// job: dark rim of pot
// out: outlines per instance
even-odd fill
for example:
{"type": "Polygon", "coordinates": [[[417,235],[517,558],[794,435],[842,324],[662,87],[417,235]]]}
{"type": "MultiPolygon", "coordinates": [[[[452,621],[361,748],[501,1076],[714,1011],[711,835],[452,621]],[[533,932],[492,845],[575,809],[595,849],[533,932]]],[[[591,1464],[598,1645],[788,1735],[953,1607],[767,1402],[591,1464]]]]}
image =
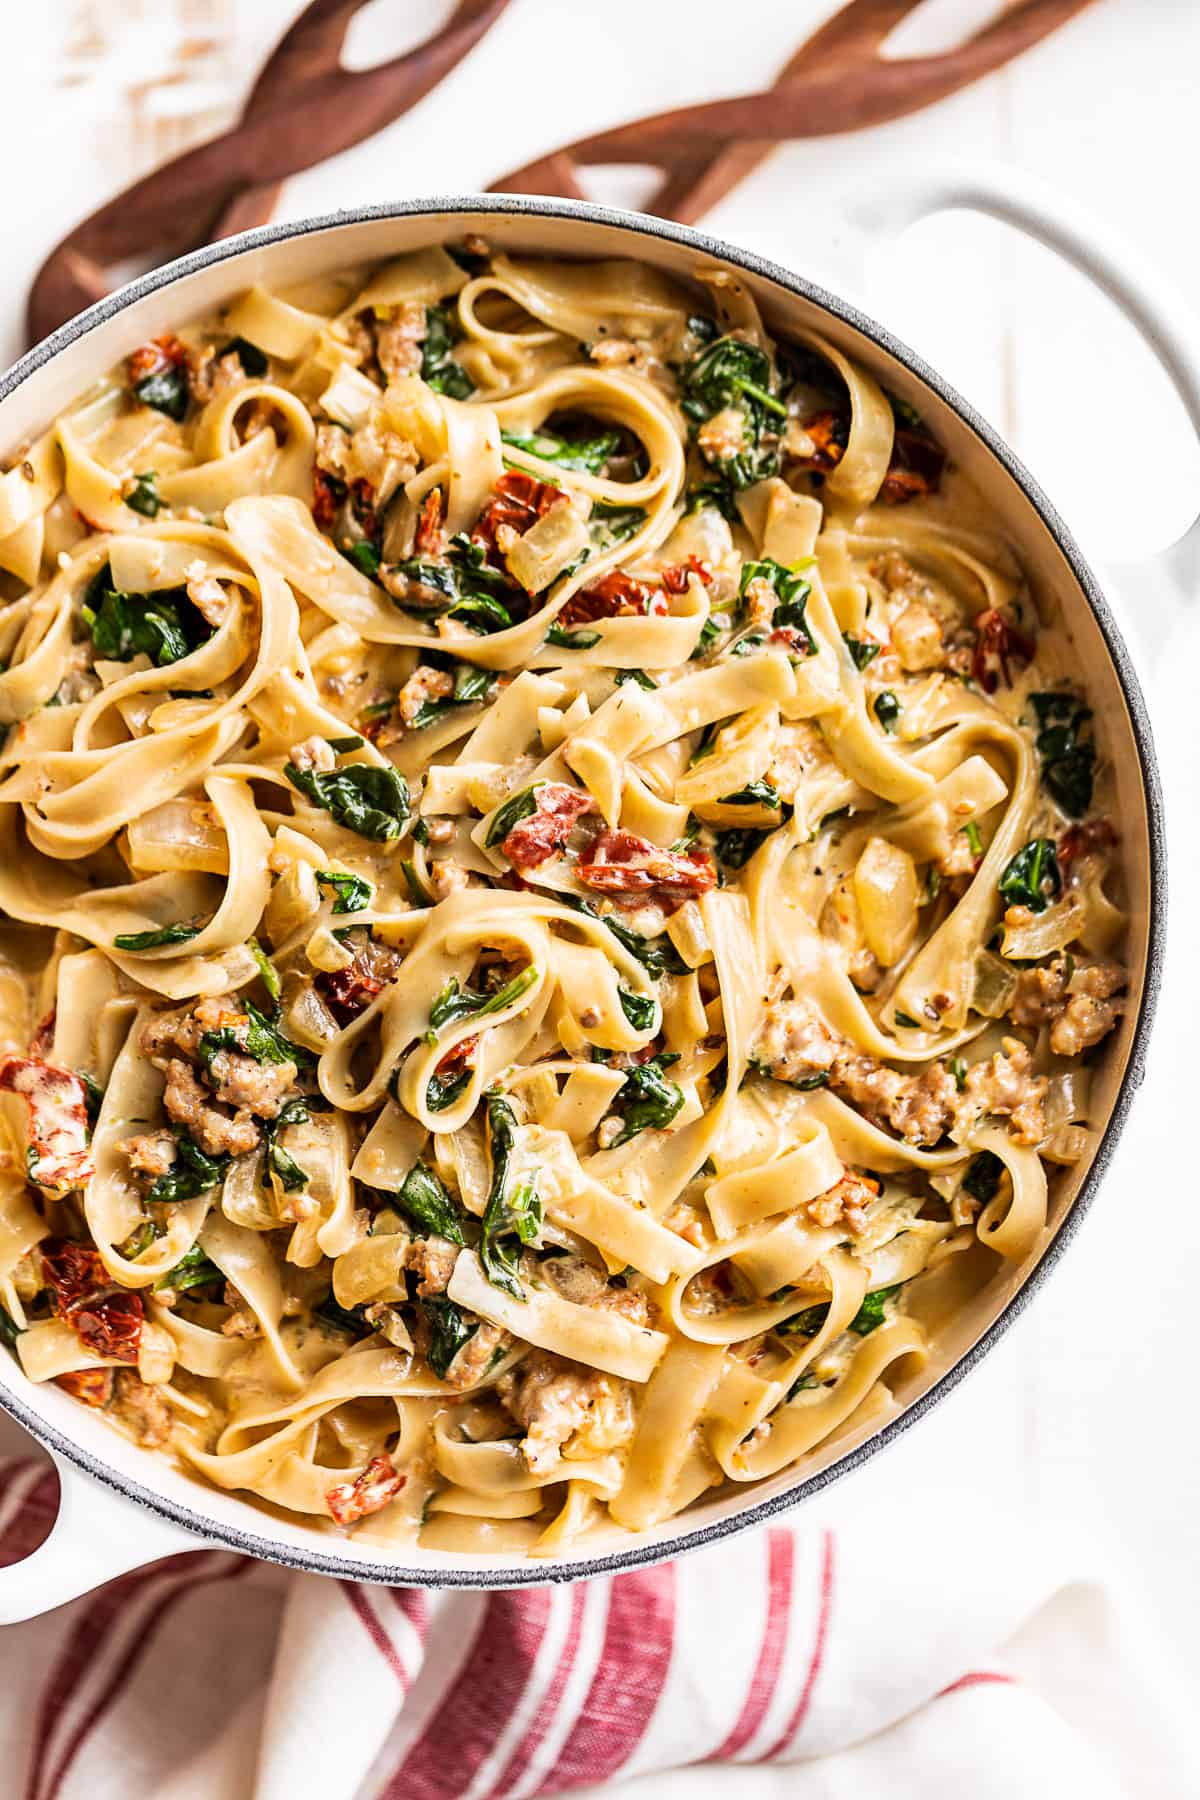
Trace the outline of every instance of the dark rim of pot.
{"type": "Polygon", "coordinates": [[[1131,658],[1099,585],[1066,526],[1042,490],[999,435],[931,366],[877,322],[837,296],[763,257],[696,230],[640,214],[570,200],[480,194],[385,203],[261,227],[188,254],[132,282],[70,321],[22,357],[0,380],[0,403],[66,347],[142,298],[178,280],[241,253],[336,227],[405,218],[495,214],[610,226],[643,238],[669,241],[744,270],[820,307],[898,361],[953,411],[992,454],[1030,501],[1068,564],[1099,626],[1122,689],[1137,749],[1147,810],[1150,908],[1144,985],[1126,1065],[1113,1108],[1075,1200],[1035,1267],[985,1332],[931,1387],[875,1434],[828,1466],[781,1492],[664,1541],[638,1541],[595,1557],[503,1568],[365,1564],[318,1547],[298,1548],[216,1520],[126,1478],[37,1415],[0,1377],[0,1405],[40,1442],[102,1484],[213,1543],[291,1568],[395,1586],[501,1588],[563,1582],[618,1572],[668,1560],[780,1515],[862,1465],[919,1421],[974,1368],[1023,1311],[1077,1232],[1116,1147],[1136,1090],[1144,1078],[1147,1043],[1161,983],[1165,939],[1166,861],[1163,803],[1149,716],[1131,658]]]}

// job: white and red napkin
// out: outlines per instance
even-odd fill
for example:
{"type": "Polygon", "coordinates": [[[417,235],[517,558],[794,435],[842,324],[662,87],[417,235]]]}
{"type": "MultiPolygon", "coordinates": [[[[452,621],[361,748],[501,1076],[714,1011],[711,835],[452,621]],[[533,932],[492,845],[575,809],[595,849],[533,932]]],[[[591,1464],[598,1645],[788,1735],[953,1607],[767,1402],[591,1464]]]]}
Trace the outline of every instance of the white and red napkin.
{"type": "MultiPolygon", "coordinates": [[[[396,1590],[283,1572],[229,1553],[198,1550],[132,1572],[47,1616],[0,1633],[0,1794],[17,1800],[500,1800],[620,1792],[624,1800],[853,1800],[885,1792],[888,1800],[1115,1800],[1118,1795],[1174,1800],[1200,1793],[1171,1672],[1076,1540],[985,1509],[966,1495],[914,1494],[910,1509],[854,1506],[836,1531],[794,1522],[746,1533],[674,1563],[575,1585],[484,1593],[396,1590]]],[[[56,1504],[56,1475],[38,1457],[0,1463],[0,1564],[19,1560],[44,1537],[56,1504]]]]}

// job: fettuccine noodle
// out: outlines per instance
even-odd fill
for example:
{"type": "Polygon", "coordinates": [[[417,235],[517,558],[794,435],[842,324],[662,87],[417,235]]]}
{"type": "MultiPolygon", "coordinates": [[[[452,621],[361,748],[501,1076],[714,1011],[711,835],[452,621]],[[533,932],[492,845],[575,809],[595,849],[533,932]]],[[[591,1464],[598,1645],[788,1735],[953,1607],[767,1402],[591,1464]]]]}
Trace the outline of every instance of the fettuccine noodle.
{"type": "Polygon", "coordinates": [[[699,268],[690,289],[633,263],[565,264],[494,254],[476,239],[279,294],[257,287],[217,318],[139,347],[0,475],[0,904],[9,922],[0,974],[0,1325],[29,1377],[59,1383],[148,1448],[167,1448],[207,1481],[333,1530],[445,1548],[556,1553],[605,1521],[644,1530],[713,1490],[795,1468],[895,1409],[892,1385],[929,1353],[921,1301],[929,1280],[1035,1255],[1047,1234],[1048,1171],[1087,1152],[1087,1058],[1122,1012],[1120,873],[1104,760],[1062,633],[1042,623],[1017,558],[921,420],[821,337],[777,344],[736,278],[699,268]]]}

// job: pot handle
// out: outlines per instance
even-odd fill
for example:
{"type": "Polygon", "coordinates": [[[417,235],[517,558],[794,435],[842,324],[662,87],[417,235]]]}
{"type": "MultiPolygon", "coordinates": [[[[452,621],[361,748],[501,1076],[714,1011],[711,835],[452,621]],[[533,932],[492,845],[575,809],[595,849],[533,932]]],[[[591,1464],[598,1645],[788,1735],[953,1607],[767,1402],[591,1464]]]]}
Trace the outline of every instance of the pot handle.
{"type": "MultiPolygon", "coordinates": [[[[863,251],[881,235],[895,235],[924,217],[947,210],[973,210],[1012,225],[1063,257],[1108,295],[1142,334],[1173,382],[1194,429],[1200,436],[1200,317],[1172,281],[1147,262],[1143,252],[1114,229],[1034,177],[1008,165],[975,163],[913,170],[893,183],[882,182],[848,197],[846,219],[858,231],[863,251]]],[[[1185,592],[1195,592],[1200,576],[1200,518],[1196,518],[1175,543],[1147,559],[1149,566],[1185,592]]]]}
{"type": "Polygon", "coordinates": [[[84,1473],[50,1450],[59,1479],[60,1495],[57,1516],[45,1541],[25,1559],[0,1569],[0,1625],[32,1619],[84,1594],[131,1569],[183,1552],[207,1549],[209,1545],[189,1531],[149,1511],[84,1473]]]}

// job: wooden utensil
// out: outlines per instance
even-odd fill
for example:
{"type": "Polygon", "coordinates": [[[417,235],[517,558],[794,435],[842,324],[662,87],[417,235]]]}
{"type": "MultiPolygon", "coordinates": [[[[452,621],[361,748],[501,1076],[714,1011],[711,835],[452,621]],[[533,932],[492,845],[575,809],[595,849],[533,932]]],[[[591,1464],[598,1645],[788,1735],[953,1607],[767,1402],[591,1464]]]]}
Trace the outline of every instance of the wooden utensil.
{"type": "Polygon", "coordinates": [[[586,197],[579,181],[580,170],[607,164],[653,165],[661,171],[660,186],[642,210],[690,224],[724,198],[780,141],[820,136],[879,125],[941,100],[1019,55],[1084,9],[1093,0],[1021,0],[954,48],[935,56],[891,59],[879,54],[885,41],[922,0],[852,0],[802,45],[780,74],[773,89],[722,101],[682,107],[581,139],[535,160],[492,184],[491,191],[586,197]]]}
{"type": "MultiPolygon", "coordinates": [[[[461,0],[442,29],[403,56],[361,72],[343,69],[341,55],[350,21],[366,0],[312,0],[279,42],[254,84],[237,126],[154,170],[75,227],[52,251],[35,277],[27,307],[28,336],[34,342],[109,291],[111,269],[123,262],[171,255],[269,220],[284,179],[371,136],[419,101],[471,50],[504,10],[509,0],[461,0]]],[[[661,171],[660,185],[644,210],[691,223],[728,194],[779,142],[877,125],[934,103],[1003,65],[1091,4],[1093,0],[1019,0],[964,42],[937,56],[891,59],[880,54],[886,39],[921,0],[852,0],[800,47],[768,91],[717,102],[686,106],[582,139],[535,160],[494,183],[490,191],[552,194],[583,199],[580,171],[606,163],[652,164],[661,171]]]]}
{"type": "Polygon", "coordinates": [[[366,0],[312,0],[281,39],[259,75],[235,128],[167,162],[97,210],[71,231],[47,257],[33,283],[27,306],[27,333],[34,342],[109,291],[111,268],[123,261],[173,255],[270,219],[282,180],[369,137],[415,105],[468,53],[504,10],[509,0],[461,0],[442,29],[404,55],[363,71],[343,69],[341,55],[349,23],[366,0]]]}

